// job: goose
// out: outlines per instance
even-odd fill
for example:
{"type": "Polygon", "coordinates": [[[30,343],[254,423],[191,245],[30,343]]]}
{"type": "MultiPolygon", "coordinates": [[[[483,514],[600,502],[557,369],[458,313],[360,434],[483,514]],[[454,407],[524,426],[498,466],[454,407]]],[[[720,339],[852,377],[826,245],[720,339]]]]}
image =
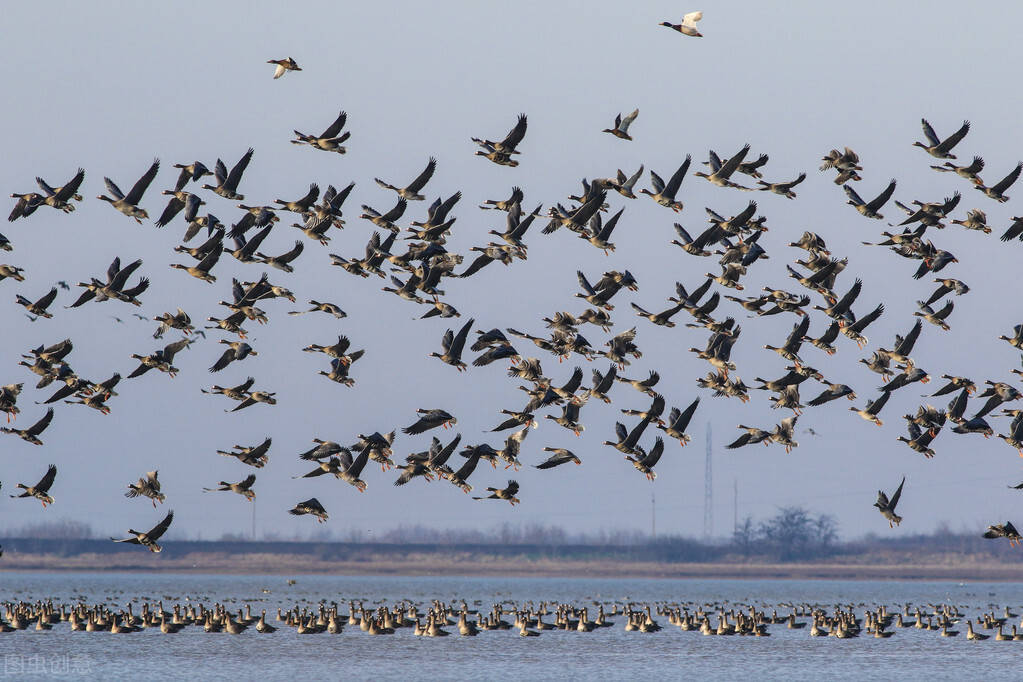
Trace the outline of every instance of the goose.
{"type": "Polygon", "coordinates": [[[592,370],[592,374],[593,386],[588,391],[588,397],[592,398],[596,398],[610,405],[611,401],[607,393],[614,384],[617,374],[617,366],[612,363],[606,373],[602,374],[597,370],[592,370]]]}
{"type": "Polygon", "coordinates": [[[274,406],[277,402],[275,398],[276,393],[272,392],[259,391],[255,391],[250,393],[234,408],[230,410],[225,410],[225,412],[236,412],[250,406],[258,403],[262,403],[274,406]]]}
{"type": "Polygon", "coordinates": [[[878,388],[883,392],[890,393],[911,383],[917,382],[928,383],[930,379],[927,372],[917,367],[908,367],[904,371],[882,387],[878,388]]]}
{"type": "Polygon", "coordinates": [[[273,440],[268,437],[261,444],[254,446],[248,446],[234,445],[234,451],[230,452],[218,450],[217,453],[224,456],[234,457],[243,463],[256,468],[262,468],[268,461],[268,452],[273,440]]]}
{"type": "Polygon", "coordinates": [[[660,379],[659,373],[651,369],[647,378],[642,380],[638,379],[631,379],[624,377],[618,375],[615,379],[620,382],[628,384],[640,392],[645,393],[653,398],[659,396],[653,389],[660,379]]]}
{"type": "Polygon", "coordinates": [[[620,169],[617,170],[616,179],[608,181],[608,186],[613,189],[626,198],[633,199],[637,198],[633,188],[638,180],[642,175],[644,171],[644,165],[641,164],[638,170],[630,176],[626,176],[624,172],[620,169]]]}
{"type": "Polygon", "coordinates": [[[750,149],[750,145],[746,144],[733,156],[723,162],[713,151],[709,153],[709,164],[712,171],[709,175],[698,170],[694,175],[705,178],[710,182],[720,187],[728,187],[745,190],[750,189],[731,181],[730,178],[743,162],[750,149]]]}
{"type": "Polygon", "coordinates": [[[888,521],[891,528],[901,523],[902,517],[896,514],[896,507],[902,494],[905,478],[904,476],[898,487],[890,499],[884,491],[878,491],[877,501],[873,504],[888,521]]]}
{"type": "Polygon", "coordinates": [[[526,132],[527,124],[527,118],[525,114],[519,114],[516,123],[503,140],[498,142],[474,137],[472,141],[482,147],[484,151],[476,151],[477,155],[485,156],[499,165],[517,166],[518,162],[508,158],[513,154],[519,154],[516,148],[521,142],[526,132]]]}
{"type": "Polygon", "coordinates": [[[289,311],[288,314],[294,316],[314,312],[323,312],[331,315],[338,319],[342,319],[347,317],[347,313],[334,303],[326,302],[320,302],[313,300],[309,300],[309,304],[312,308],[302,311],[289,311]]]}
{"type": "Polygon", "coordinates": [[[691,163],[691,156],[687,154],[686,158],[666,184],[655,171],[650,171],[651,182],[654,188],[654,192],[641,188],[640,193],[648,195],[659,204],[679,213],[683,208],[683,204],[675,199],[678,190],[691,163]]]}
{"type": "Polygon", "coordinates": [[[298,503],[289,511],[290,514],[298,516],[303,515],[313,515],[316,519],[318,523],[325,523],[328,519],[328,514],[320,502],[314,497],[298,503]]]}
{"type": "Polygon", "coordinates": [[[177,308],[177,312],[173,314],[168,312],[155,317],[154,321],[160,322],[160,325],[153,335],[153,338],[161,338],[168,329],[177,329],[188,335],[192,334],[195,330],[190,317],[187,313],[180,308],[177,308]]]}
{"type": "Polygon", "coordinates": [[[970,291],[970,287],[960,280],[949,278],[944,279],[940,278],[935,278],[935,282],[940,285],[935,291],[923,304],[930,305],[946,295],[954,292],[956,296],[960,296],[970,291]]]}
{"type": "Polygon", "coordinates": [[[800,322],[793,328],[782,347],[775,347],[768,344],[763,346],[766,349],[775,351],[785,359],[795,363],[798,368],[803,362],[798,353],[809,327],[809,316],[803,316],[800,322]]]}
{"type": "Polygon", "coordinates": [[[1023,162],[1019,162],[1015,168],[1006,176],[1000,181],[994,185],[989,187],[980,182],[975,183],[975,188],[981,191],[987,196],[1001,203],[1007,202],[1009,198],[1003,193],[1017,181],[1023,168],[1023,162]]]}
{"type": "Polygon", "coordinates": [[[519,489],[519,484],[514,480],[509,480],[507,487],[501,489],[489,487],[486,488],[490,495],[472,498],[476,500],[489,499],[507,500],[513,506],[521,502],[516,496],[519,489]]]}
{"type": "Polygon", "coordinates": [[[153,222],[156,227],[162,227],[167,225],[180,213],[184,211],[183,215],[185,222],[191,224],[197,220],[199,208],[207,203],[196,195],[179,189],[180,190],[165,190],[161,193],[172,197],[158,219],[153,222]]]}
{"type": "Polygon", "coordinates": [[[212,249],[199,263],[193,266],[189,266],[175,263],[170,265],[171,268],[183,270],[192,276],[211,284],[216,281],[216,277],[209,272],[216,265],[223,251],[223,247],[222,243],[218,243],[212,249]]]}
{"type": "Polygon", "coordinates": [[[1016,389],[1010,385],[1003,382],[993,382],[989,380],[985,382],[989,387],[977,397],[987,397],[988,399],[976,416],[981,417],[986,415],[1003,403],[1021,399],[1023,395],[1016,389]]]}
{"type": "Polygon", "coordinates": [[[53,504],[54,499],[49,493],[57,473],[57,467],[51,464],[40,480],[34,485],[30,486],[20,483],[16,484],[16,488],[24,490],[24,492],[16,495],[10,495],[11,498],[27,498],[31,497],[40,500],[44,509],[49,504],[53,504]]]}
{"type": "Polygon", "coordinates": [[[581,408],[585,403],[586,399],[580,399],[576,398],[571,400],[564,405],[562,415],[557,417],[549,414],[544,417],[550,419],[556,423],[571,431],[578,437],[585,427],[579,422],[579,415],[581,408]]]}
{"type": "Polygon", "coordinates": [[[202,177],[213,174],[205,164],[199,161],[195,161],[190,164],[173,164],[173,168],[179,169],[179,174],[175,184],[175,191],[165,191],[164,194],[172,194],[183,189],[189,181],[199,181],[202,177]]]}
{"type": "Polygon", "coordinates": [[[572,451],[562,448],[544,447],[542,451],[554,453],[539,465],[534,465],[534,468],[541,469],[548,469],[556,467],[569,462],[573,462],[577,465],[581,465],[581,461],[579,457],[575,455],[572,451]]]}
{"type": "Polygon", "coordinates": [[[831,401],[844,397],[853,401],[856,397],[855,391],[847,385],[835,383],[836,384],[829,384],[827,389],[815,398],[806,403],[810,406],[819,406],[831,401]]]}
{"type": "Polygon", "coordinates": [[[616,246],[608,240],[624,212],[624,208],[616,213],[604,224],[599,212],[592,217],[589,224],[592,232],[586,233],[581,233],[580,237],[590,242],[593,246],[604,251],[605,255],[609,255],[609,251],[616,251],[616,246]]]}
{"type": "Polygon", "coordinates": [[[250,147],[247,151],[233,167],[229,174],[224,162],[219,157],[215,165],[214,175],[217,182],[216,186],[207,184],[203,185],[203,189],[208,189],[227,199],[235,201],[244,201],[244,195],[238,194],[236,190],[242,176],[254,153],[254,149],[250,147]]]}
{"type": "Polygon", "coordinates": [[[158,470],[146,472],[144,476],[140,477],[138,483],[134,484],[128,483],[128,490],[125,494],[126,498],[145,497],[150,499],[155,510],[157,502],[163,503],[166,497],[161,491],[161,485],[158,479],[158,470]]]}
{"type": "Polygon", "coordinates": [[[40,206],[44,203],[44,196],[38,193],[33,192],[22,194],[14,193],[9,196],[18,200],[8,217],[9,222],[13,222],[19,218],[28,217],[40,206]]]}
{"type": "Polygon", "coordinates": [[[384,229],[388,229],[392,232],[397,233],[401,229],[393,222],[401,218],[405,211],[407,206],[407,200],[401,196],[395,206],[387,212],[382,214],[378,211],[367,205],[362,205],[363,214],[359,217],[369,220],[375,225],[384,229]]]}
{"type": "Polygon", "coordinates": [[[700,398],[696,398],[684,411],[674,407],[670,410],[668,424],[657,424],[657,428],[665,432],[665,435],[678,440],[681,446],[685,446],[692,438],[684,432],[689,424],[696,409],[700,402],[700,398]]]}
{"type": "Polygon", "coordinates": [[[255,474],[251,474],[241,481],[236,483],[231,483],[224,481],[218,482],[219,488],[203,488],[204,492],[223,491],[234,492],[240,494],[247,500],[251,502],[255,499],[256,493],[251,488],[256,479],[255,474]]]}
{"type": "Polygon", "coordinates": [[[952,428],[952,431],[958,434],[978,433],[988,438],[994,435],[994,431],[987,421],[982,417],[975,417],[968,420],[962,420],[956,426],[952,428]]]}
{"type": "Polygon", "coordinates": [[[313,204],[317,201],[320,191],[319,186],[315,183],[311,183],[307,193],[299,199],[294,201],[287,201],[279,199],[275,199],[273,203],[280,204],[280,210],[286,210],[298,213],[304,213],[308,211],[313,204]]]}
{"type": "Polygon", "coordinates": [[[639,112],[638,108],[633,111],[624,117],[620,113],[616,115],[615,123],[613,128],[605,129],[601,132],[609,133],[620,139],[631,141],[633,138],[629,135],[628,130],[635,119],[639,112]]]}
{"type": "Polygon", "coordinates": [[[524,198],[524,194],[519,186],[513,186],[511,196],[506,200],[485,200],[483,204],[479,206],[482,210],[494,210],[509,211],[514,207],[520,205],[524,198]]]}
{"type": "Polygon", "coordinates": [[[799,415],[794,415],[781,421],[770,434],[770,438],[773,442],[777,442],[785,447],[786,453],[790,453],[793,448],[798,447],[798,443],[793,440],[794,428],[799,415]]]}
{"type": "Polygon", "coordinates": [[[625,458],[632,463],[637,470],[644,474],[647,479],[651,481],[655,480],[657,475],[653,470],[663,453],[664,447],[664,442],[662,438],[658,436],[655,440],[655,444],[648,453],[635,457],[627,454],[625,458]]]}
{"type": "Polygon", "coordinates": [[[298,257],[304,249],[304,244],[297,239],[293,248],[287,252],[278,256],[270,256],[260,253],[256,253],[257,258],[261,259],[261,262],[270,266],[290,273],[295,271],[290,263],[298,257]]]}
{"type": "Polygon", "coordinates": [[[229,346],[213,365],[209,369],[210,373],[218,372],[227,367],[231,362],[243,360],[247,357],[260,355],[248,343],[241,341],[231,341],[222,339],[217,342],[229,346]]]}
{"type": "Polygon", "coordinates": [[[37,422],[25,429],[19,429],[8,427],[0,427],[0,432],[10,433],[18,436],[27,442],[37,445],[41,445],[44,443],[38,437],[49,425],[52,420],[54,412],[52,406],[37,422]]]}
{"type": "Polygon", "coordinates": [[[157,158],[126,195],[122,192],[114,182],[108,178],[104,177],[107,189],[113,196],[101,195],[97,198],[106,201],[123,214],[136,220],[137,224],[141,224],[143,219],[148,218],[148,213],[137,206],[143,195],[159,171],[160,162],[157,158]]]}
{"type": "Polygon", "coordinates": [[[842,328],[842,333],[849,338],[855,341],[860,348],[864,347],[868,342],[867,337],[863,336],[861,332],[883,314],[885,308],[882,302],[869,314],[842,328]]]}
{"type": "Polygon", "coordinates": [[[162,551],[162,547],[157,542],[170,526],[174,517],[174,513],[172,509],[159,523],[147,532],[140,532],[129,528],[128,533],[134,536],[129,538],[124,539],[110,538],[113,542],[135,544],[142,545],[154,553],[158,553],[162,551]]]}
{"type": "Polygon", "coordinates": [[[276,65],[273,77],[274,79],[278,79],[288,71],[300,71],[302,70],[294,59],[290,57],[279,59],[272,59],[265,62],[276,65]]]}
{"type": "Polygon", "coordinates": [[[42,199],[42,203],[53,208],[69,213],[74,211],[76,207],[69,202],[73,200],[81,201],[82,197],[77,193],[85,177],[85,172],[83,168],[79,168],[74,177],[61,187],[52,187],[41,178],[36,176],[36,183],[43,191],[46,196],[42,199]]]}
{"type": "Polygon", "coordinates": [[[943,172],[953,172],[977,185],[983,184],[978,174],[984,169],[985,163],[983,158],[979,156],[974,156],[970,164],[958,166],[948,161],[944,162],[941,166],[931,166],[932,169],[943,172]]]}
{"type": "Polygon", "coordinates": [[[973,209],[968,212],[965,220],[954,219],[951,223],[961,225],[966,229],[980,231],[989,234],[992,230],[986,223],[986,215],[984,211],[977,209],[973,209]]]}
{"type": "Polygon", "coordinates": [[[350,136],[350,130],[343,134],[339,135],[347,120],[347,114],[343,109],[333,123],[329,126],[318,136],[310,135],[294,130],[297,139],[290,141],[294,144],[306,144],[320,150],[346,154],[346,148],[342,145],[350,136]]]}
{"type": "Polygon", "coordinates": [[[945,320],[950,315],[954,308],[954,301],[950,300],[940,310],[934,311],[929,305],[922,301],[917,301],[920,309],[912,314],[922,318],[946,331],[951,328],[945,320]]]}
{"type": "Polygon", "coordinates": [[[703,37],[696,27],[696,23],[702,19],[702,11],[694,11],[684,15],[680,24],[673,24],[669,22],[662,22],[658,25],[668,27],[684,35],[692,37],[703,37]]]}
{"type": "Polygon", "coordinates": [[[857,413],[864,419],[868,421],[873,421],[879,428],[883,423],[877,415],[884,406],[891,395],[891,391],[886,391],[873,401],[869,401],[863,409],[858,409],[854,407],[848,408],[857,413]]]}
{"type": "Polygon", "coordinates": [[[617,421],[615,425],[615,430],[618,442],[604,441],[603,445],[610,445],[624,454],[628,455],[641,456],[645,453],[642,448],[637,447],[638,442],[650,422],[648,419],[641,419],[631,431],[627,430],[625,426],[617,421]]]}
{"type": "Polygon", "coordinates": [[[427,165],[423,171],[411,182],[406,186],[402,188],[398,188],[375,177],[377,184],[384,188],[396,191],[400,198],[409,201],[421,201],[425,199],[419,192],[426,184],[435,172],[437,163],[435,157],[430,157],[427,165]]]}
{"type": "Polygon", "coordinates": [[[237,334],[242,339],[247,339],[247,332],[243,329],[242,325],[246,318],[244,311],[237,311],[225,318],[221,319],[208,316],[207,321],[215,322],[216,326],[206,326],[205,329],[221,329],[228,332],[237,334]]]}
{"type": "Polygon", "coordinates": [[[457,419],[449,413],[441,409],[418,409],[416,410],[420,417],[416,422],[409,426],[402,429],[403,432],[410,435],[417,435],[438,426],[443,426],[445,429],[457,423],[457,419]]]}
{"type": "Polygon", "coordinates": [[[760,180],[756,183],[761,186],[757,188],[760,191],[769,191],[780,195],[790,199],[796,198],[796,193],[791,189],[805,180],[806,176],[806,172],[802,172],[795,180],[784,182],[770,183],[760,180]]]}
{"type": "Polygon", "coordinates": [[[1021,457],[1023,457],[1023,412],[1018,412],[1011,423],[1009,434],[998,434],[998,437],[1002,439],[1013,448],[1017,449],[1021,457]]]}
{"type": "Polygon", "coordinates": [[[154,368],[167,373],[173,378],[179,372],[172,364],[173,360],[177,353],[186,348],[194,341],[186,337],[163,347],[150,355],[144,356],[136,354],[130,355],[134,359],[139,360],[140,364],[127,378],[136,378],[154,368]]]}
{"type": "Polygon", "coordinates": [[[877,212],[890,198],[894,192],[897,183],[895,179],[892,179],[887,187],[876,197],[869,202],[865,202],[856,191],[848,184],[842,186],[849,199],[848,204],[853,206],[862,215],[868,218],[879,219],[883,219],[883,216],[877,212]]]}
{"type": "Polygon", "coordinates": [[[970,129],[970,125],[969,121],[964,121],[962,125],[956,132],[949,136],[943,141],[938,138],[932,126],[928,123],[926,119],[920,119],[924,134],[930,144],[926,144],[918,141],[913,143],[913,146],[917,146],[922,148],[935,158],[942,159],[956,159],[957,157],[949,152],[966,136],[970,129]]]}

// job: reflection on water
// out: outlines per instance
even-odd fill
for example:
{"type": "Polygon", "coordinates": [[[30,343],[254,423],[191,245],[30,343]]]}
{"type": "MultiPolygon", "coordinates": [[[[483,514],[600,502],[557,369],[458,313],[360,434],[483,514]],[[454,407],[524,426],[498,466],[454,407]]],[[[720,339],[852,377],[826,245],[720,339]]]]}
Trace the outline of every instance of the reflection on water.
{"type": "MultiPolygon", "coordinates": [[[[168,637],[155,628],[128,635],[74,632],[63,622],[49,632],[23,631],[0,635],[1,674],[16,679],[87,677],[100,680],[136,674],[171,679],[264,678],[320,679],[347,676],[383,680],[437,678],[471,679],[515,678],[529,681],[590,675],[597,679],[634,679],[639,674],[659,680],[699,674],[714,679],[753,674],[764,680],[784,675],[820,675],[839,680],[899,672],[913,679],[962,677],[1013,678],[1023,642],[966,642],[964,623],[959,637],[947,639],[935,632],[905,628],[884,641],[865,636],[855,639],[811,638],[807,630],[789,630],[783,625],[770,626],[770,638],[710,637],[668,626],[656,633],[625,632],[621,615],[615,626],[588,633],[548,631],[535,638],[520,638],[516,630],[482,632],[476,638],[422,638],[405,628],[388,637],[370,637],[353,626],[340,635],[299,636],[289,627],[264,636],[251,629],[239,636],[207,633],[195,626],[168,637]]],[[[567,602],[582,606],[600,602],[685,602],[747,605],[788,614],[787,604],[816,604],[830,611],[837,605],[853,605],[860,616],[866,607],[887,604],[891,612],[901,611],[903,604],[952,604],[973,618],[986,610],[1023,609],[1023,584],[898,583],[819,581],[439,578],[301,576],[290,587],[282,576],[53,573],[0,573],[0,598],[7,600],[103,603],[113,608],[163,600],[165,609],[178,602],[222,603],[234,612],[248,604],[256,615],[263,610],[274,625],[278,608],[314,607],[322,601],[340,603],[340,612],[346,614],[348,600],[364,601],[367,607],[407,600],[427,604],[432,600],[477,602],[485,610],[498,601],[567,602]]]]}

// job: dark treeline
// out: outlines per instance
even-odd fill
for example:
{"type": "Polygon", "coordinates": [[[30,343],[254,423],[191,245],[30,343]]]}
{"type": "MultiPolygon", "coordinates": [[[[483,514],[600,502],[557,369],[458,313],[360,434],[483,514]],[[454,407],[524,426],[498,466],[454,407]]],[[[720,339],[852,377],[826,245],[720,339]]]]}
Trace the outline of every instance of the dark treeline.
{"type": "MultiPolygon", "coordinates": [[[[835,519],[827,514],[816,515],[799,506],[779,509],[773,517],[757,521],[750,516],[739,523],[731,538],[705,541],[674,535],[651,536],[642,532],[622,530],[572,534],[557,526],[538,524],[502,524],[490,530],[438,529],[414,525],[402,526],[372,535],[352,530],[340,535],[327,531],[301,538],[266,534],[259,540],[231,534],[208,540],[167,540],[166,549],[177,555],[191,552],[270,553],[312,552],[324,559],[347,559],[369,554],[398,556],[404,552],[437,553],[463,552],[487,555],[580,560],[613,558],[634,561],[671,562],[736,562],[861,561],[867,558],[898,563],[917,557],[966,557],[1009,562],[1021,553],[1006,542],[983,539],[980,532],[954,532],[944,526],[929,534],[907,534],[898,530],[851,540],[840,540],[835,519]]],[[[96,536],[88,525],[74,520],[33,524],[0,532],[0,542],[7,551],[69,555],[85,553],[117,553],[137,551],[134,547],[112,543],[96,536]]]]}

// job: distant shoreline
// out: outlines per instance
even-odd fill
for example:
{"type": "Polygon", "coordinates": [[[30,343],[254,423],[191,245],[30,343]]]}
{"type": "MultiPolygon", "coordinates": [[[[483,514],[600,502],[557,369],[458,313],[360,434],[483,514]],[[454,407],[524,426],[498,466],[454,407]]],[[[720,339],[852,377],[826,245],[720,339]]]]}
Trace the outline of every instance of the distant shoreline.
{"type": "Polygon", "coordinates": [[[672,563],[608,560],[535,559],[508,556],[449,557],[411,552],[400,561],[393,557],[363,557],[350,561],[302,556],[259,553],[194,553],[172,558],[146,553],[136,555],[85,554],[73,556],[19,553],[5,554],[0,561],[0,572],[24,571],[59,572],[85,571],[106,572],[195,573],[250,575],[343,575],[515,577],[557,578],[752,579],[944,581],[961,582],[1023,582],[1021,565],[989,562],[869,564],[828,562],[762,563],[717,562],[713,563],[672,563]]]}

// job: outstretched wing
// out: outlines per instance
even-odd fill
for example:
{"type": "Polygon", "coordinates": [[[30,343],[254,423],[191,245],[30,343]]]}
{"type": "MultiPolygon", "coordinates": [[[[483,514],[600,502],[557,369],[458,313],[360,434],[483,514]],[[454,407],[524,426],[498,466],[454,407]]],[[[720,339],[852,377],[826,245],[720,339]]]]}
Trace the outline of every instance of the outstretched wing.
{"type": "Polygon", "coordinates": [[[160,163],[159,159],[155,159],[151,166],[133,186],[127,195],[123,198],[129,205],[136,205],[141,200],[142,196],[157,174],[159,169],[160,163]]]}
{"type": "Polygon", "coordinates": [[[171,509],[163,520],[146,533],[150,540],[155,541],[164,534],[169,527],[174,517],[174,513],[171,509]]]}

